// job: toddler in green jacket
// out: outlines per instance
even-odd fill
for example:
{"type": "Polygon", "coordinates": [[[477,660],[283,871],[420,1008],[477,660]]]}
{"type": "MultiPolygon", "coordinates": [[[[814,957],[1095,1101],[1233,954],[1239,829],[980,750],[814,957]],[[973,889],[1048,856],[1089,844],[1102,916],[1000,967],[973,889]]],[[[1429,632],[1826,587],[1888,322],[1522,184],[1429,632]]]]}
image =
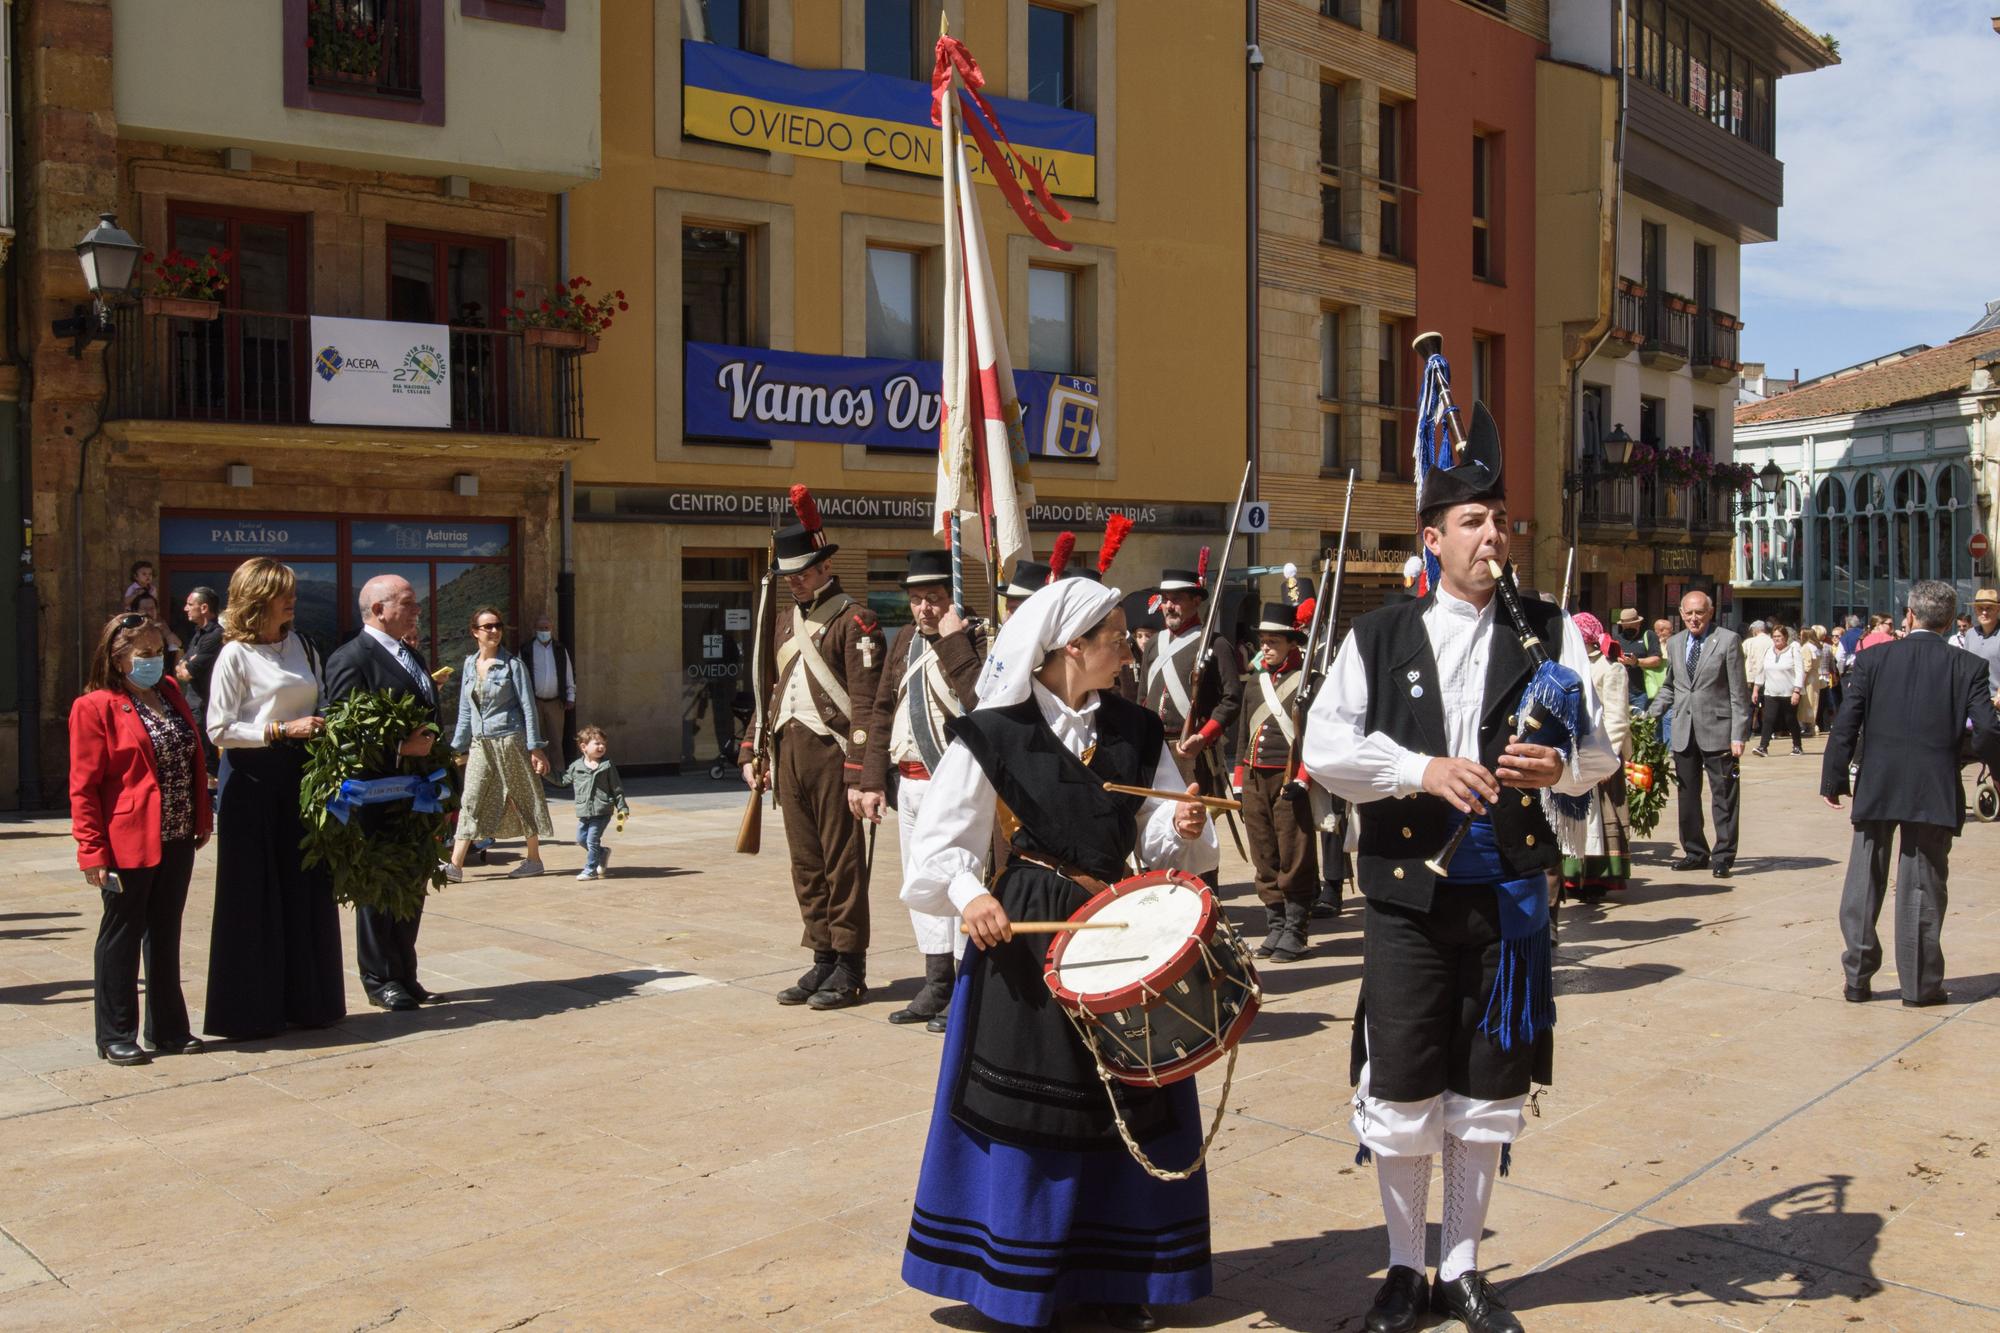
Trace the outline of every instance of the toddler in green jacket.
{"type": "Polygon", "coordinates": [[[577,880],[604,879],[610,851],[603,844],[603,836],[615,809],[621,831],[629,810],[617,770],[607,759],[608,745],[604,730],[593,725],[580,728],[575,736],[583,756],[569,766],[561,777],[549,779],[557,786],[573,788],[577,828],[576,841],[586,852],[586,862],[577,880]]]}

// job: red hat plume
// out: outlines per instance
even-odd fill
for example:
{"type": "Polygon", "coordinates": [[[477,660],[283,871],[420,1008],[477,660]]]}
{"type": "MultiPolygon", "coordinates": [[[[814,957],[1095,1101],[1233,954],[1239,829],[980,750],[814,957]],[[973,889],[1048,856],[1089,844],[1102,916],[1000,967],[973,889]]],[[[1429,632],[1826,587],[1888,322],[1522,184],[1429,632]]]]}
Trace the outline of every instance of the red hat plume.
{"type": "Polygon", "coordinates": [[[1107,520],[1097,565],[1100,576],[1108,573],[1127,535],[1134,526],[1134,521],[1125,515],[1114,513],[1107,520]]]}
{"type": "Polygon", "coordinates": [[[1062,578],[1065,569],[1073,554],[1076,540],[1074,532],[1064,531],[1056,539],[1051,556],[1049,582],[1053,583],[1062,578]]]}
{"type": "Polygon", "coordinates": [[[1296,629],[1305,630],[1310,627],[1316,610],[1316,598],[1306,598],[1301,601],[1296,608],[1294,621],[1296,629]]]}
{"type": "Polygon", "coordinates": [[[1197,564],[1196,581],[1199,587],[1206,589],[1208,585],[1208,574],[1210,566],[1211,548],[1204,545],[1200,550],[1197,564]]]}
{"type": "Polygon", "coordinates": [[[824,545],[823,522],[816,503],[808,487],[803,484],[793,484],[789,491],[789,501],[801,525],[812,536],[815,547],[824,545]]]}

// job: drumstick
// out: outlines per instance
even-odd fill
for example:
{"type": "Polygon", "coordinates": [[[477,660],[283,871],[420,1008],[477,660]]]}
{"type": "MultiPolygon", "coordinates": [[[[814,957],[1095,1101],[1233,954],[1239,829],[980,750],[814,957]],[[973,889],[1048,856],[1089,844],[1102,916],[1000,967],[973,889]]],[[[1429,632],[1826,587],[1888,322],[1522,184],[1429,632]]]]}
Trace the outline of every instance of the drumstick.
{"type": "Polygon", "coordinates": [[[1103,786],[1105,791],[1183,803],[1197,803],[1209,808],[1236,811],[1241,809],[1240,801],[1227,798],[1154,789],[1106,782],[1103,786]]]}
{"type": "MultiPolygon", "coordinates": [[[[1094,929],[1125,929],[1128,923],[1120,921],[1017,921],[1010,923],[1013,934],[1051,934],[1094,929]]],[[[961,923],[960,934],[971,934],[969,927],[961,923]]]]}

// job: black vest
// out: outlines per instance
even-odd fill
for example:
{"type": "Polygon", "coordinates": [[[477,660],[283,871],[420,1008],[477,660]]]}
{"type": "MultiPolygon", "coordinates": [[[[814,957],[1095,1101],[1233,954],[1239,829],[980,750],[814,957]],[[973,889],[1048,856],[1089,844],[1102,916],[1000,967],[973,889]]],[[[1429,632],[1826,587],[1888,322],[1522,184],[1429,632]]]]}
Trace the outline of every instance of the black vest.
{"type": "MultiPolygon", "coordinates": [[[[1354,622],[1352,650],[1361,653],[1370,694],[1364,730],[1384,733],[1399,744],[1422,755],[1445,756],[1448,752],[1439,672],[1422,619],[1435,600],[1434,593],[1420,600],[1370,612],[1354,622]]],[[[1406,798],[1377,800],[1361,807],[1357,869],[1360,888],[1366,897],[1424,911],[1430,908],[1437,878],[1423,863],[1441,850],[1464,816],[1443,799],[1420,792],[1406,798]]],[[[1511,733],[1511,719],[1532,672],[1531,662],[1503,608],[1496,605],[1479,737],[1479,762],[1493,771],[1511,733]]],[[[1505,787],[1491,814],[1501,855],[1513,875],[1522,876],[1556,866],[1561,854],[1536,793],[1505,787]]],[[[1563,614],[1548,602],[1524,601],[1524,615],[1552,658],[1560,655],[1563,639],[1563,614]]]]}

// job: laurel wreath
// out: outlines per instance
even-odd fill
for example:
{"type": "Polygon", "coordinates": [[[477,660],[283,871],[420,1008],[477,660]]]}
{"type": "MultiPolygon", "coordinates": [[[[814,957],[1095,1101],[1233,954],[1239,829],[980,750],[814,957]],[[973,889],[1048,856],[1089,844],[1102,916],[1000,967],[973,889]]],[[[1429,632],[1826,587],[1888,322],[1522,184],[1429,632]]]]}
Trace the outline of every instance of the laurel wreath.
{"type": "Polygon", "coordinates": [[[1659,824],[1672,783],[1672,776],[1669,752],[1661,737],[1659,719],[1636,714],[1631,719],[1631,735],[1634,751],[1630,766],[1648,768],[1652,782],[1646,789],[1629,779],[1626,785],[1627,812],[1632,833],[1641,837],[1650,835],[1659,824]]]}
{"type": "Polygon", "coordinates": [[[336,902],[385,911],[397,920],[408,920],[420,910],[425,895],[446,883],[440,858],[446,853],[457,789],[440,812],[417,811],[406,800],[357,808],[344,823],[328,807],[346,780],[401,775],[424,777],[441,768],[455,775],[450,748],[440,741],[422,758],[399,755],[400,746],[411,733],[420,729],[438,732],[429,709],[417,698],[405,692],[357,691],[326,712],[324,732],[307,742],[300,808],[306,831],[301,845],[304,865],[328,869],[336,902]]]}

